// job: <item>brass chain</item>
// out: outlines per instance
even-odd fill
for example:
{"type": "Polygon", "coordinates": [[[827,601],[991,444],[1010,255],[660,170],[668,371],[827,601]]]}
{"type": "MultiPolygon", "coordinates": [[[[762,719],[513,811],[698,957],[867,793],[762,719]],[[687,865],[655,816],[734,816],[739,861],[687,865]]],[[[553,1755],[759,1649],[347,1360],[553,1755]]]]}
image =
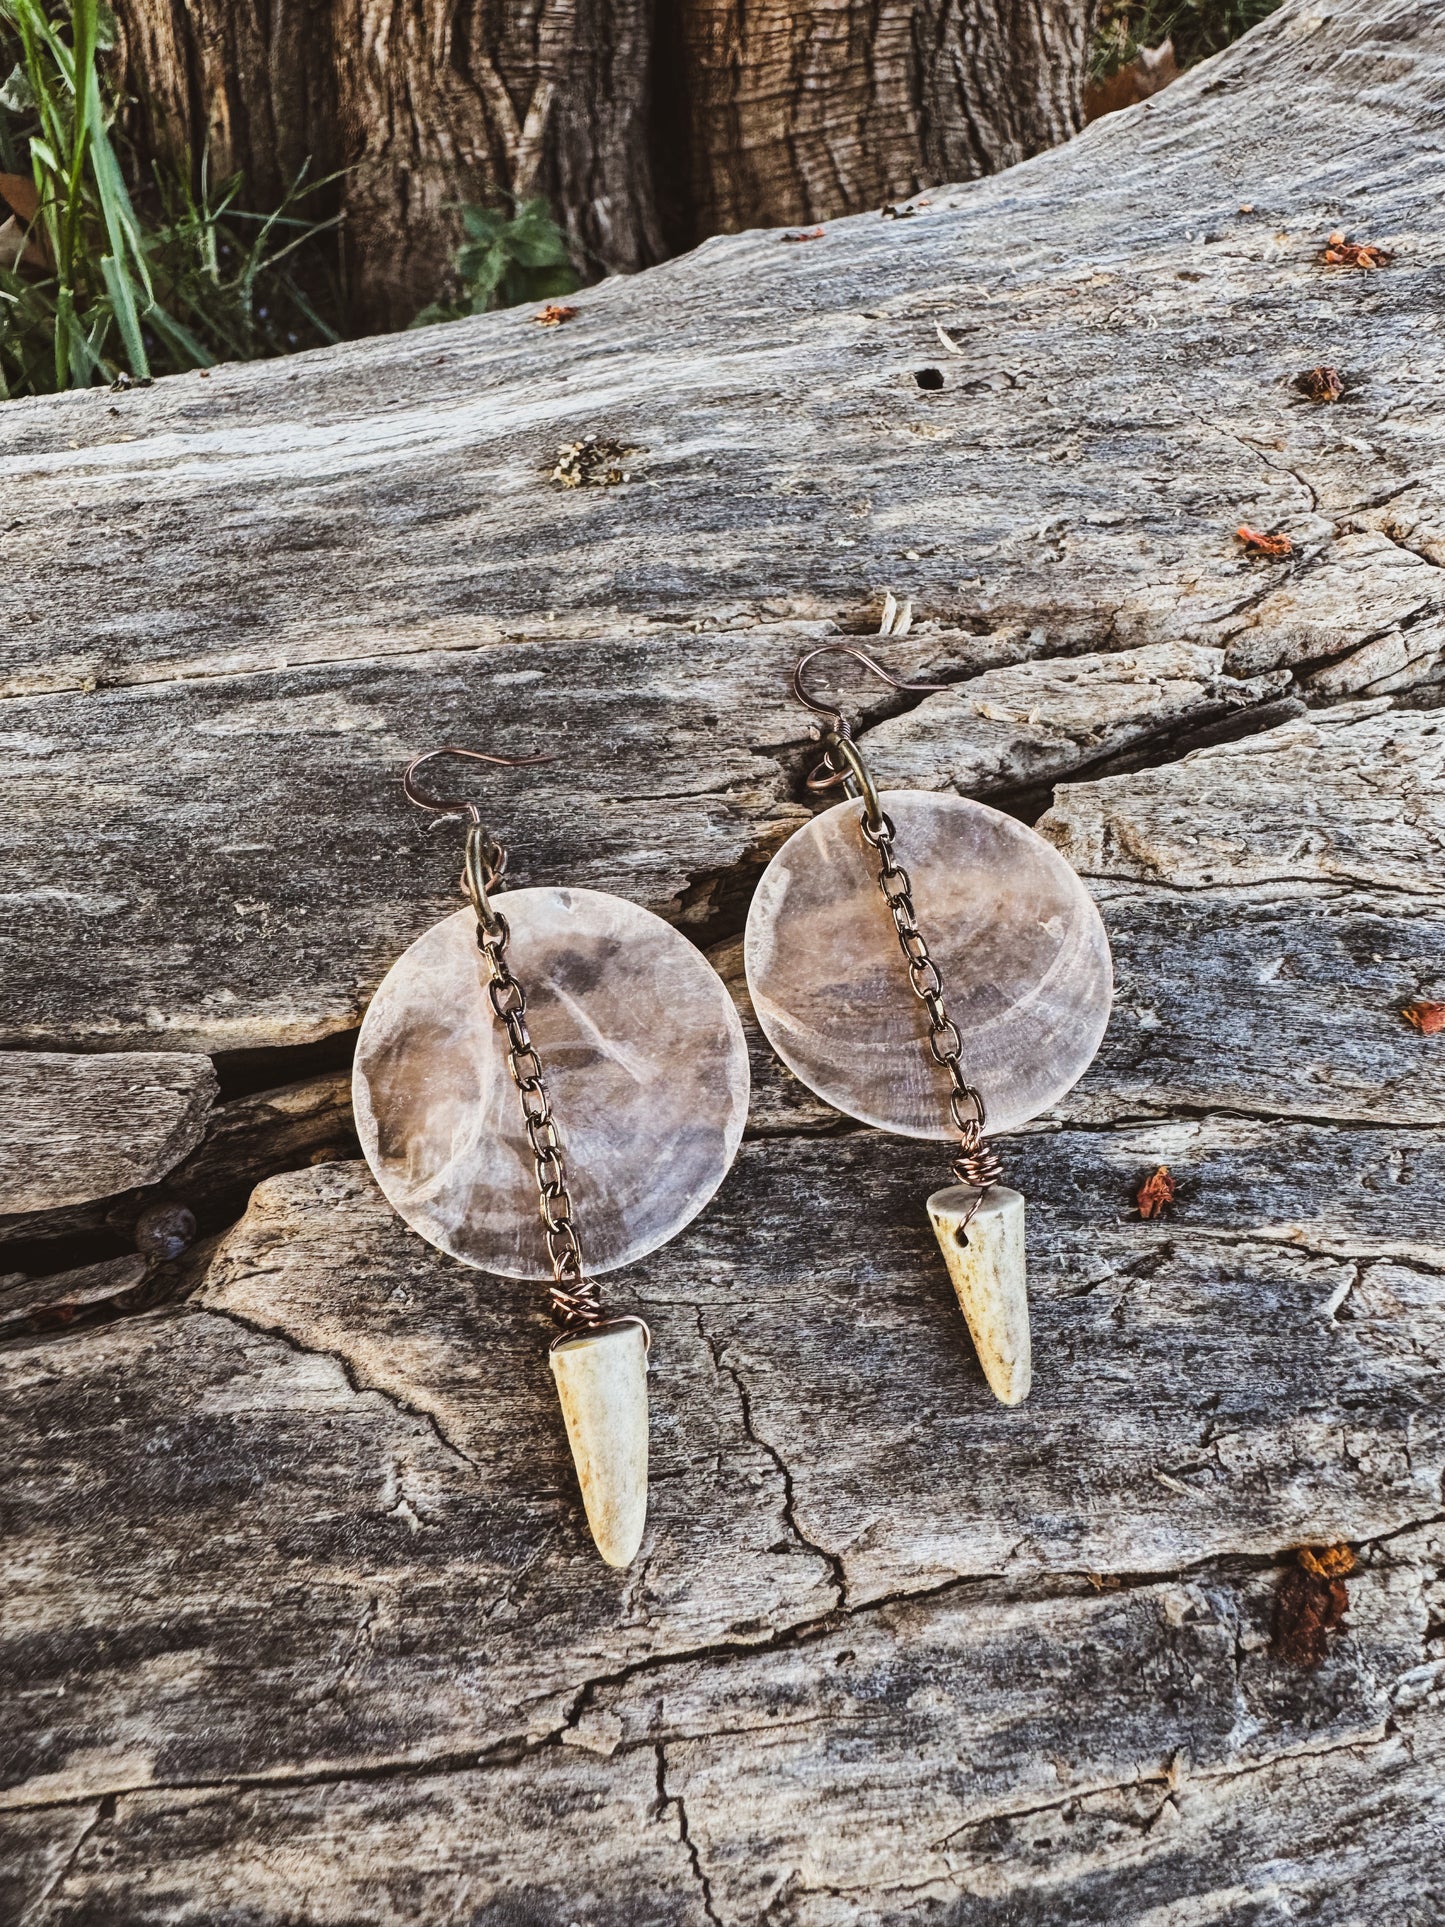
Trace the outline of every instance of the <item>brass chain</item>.
{"type": "Polygon", "coordinates": [[[526,1024],[527,997],[505,956],[510,934],[507,920],[490,902],[486,890],[501,874],[506,854],[473,823],[469,828],[467,876],[478,917],[477,942],[488,969],[487,993],[495,1016],[507,1033],[507,1066],[519,1095],[539,1193],[540,1211],[554,1281],[549,1295],[553,1318],[566,1328],[591,1327],[603,1321],[599,1287],[585,1276],[561,1141],[541,1061],[526,1024]]]}
{"type": "Polygon", "coordinates": [[[929,1024],[928,1048],[935,1063],[948,1074],[950,1117],[962,1140],[950,1167],[955,1181],[985,1191],[1002,1180],[1002,1165],[986,1137],[986,1110],[982,1094],[967,1080],[962,1063],[962,1038],[946,1007],[941,976],[917,920],[909,874],[896,858],[896,827],[883,809],[855,744],[835,735],[827,748],[827,766],[854,780],[863,791],[864,810],[860,826],[864,840],[880,857],[878,885],[888,907],[908,970],[910,988],[926,1010],[929,1024]]]}

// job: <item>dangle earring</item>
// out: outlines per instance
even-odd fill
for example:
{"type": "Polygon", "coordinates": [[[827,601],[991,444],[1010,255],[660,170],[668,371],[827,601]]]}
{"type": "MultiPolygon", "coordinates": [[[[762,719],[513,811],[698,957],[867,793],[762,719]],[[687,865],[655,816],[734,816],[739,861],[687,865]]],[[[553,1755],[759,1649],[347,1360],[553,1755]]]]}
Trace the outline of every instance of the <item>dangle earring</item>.
{"type": "Polygon", "coordinates": [[[605,1310],[596,1277],[663,1246],[700,1212],[724,1179],[741,1141],[750,1092],[746,1043],[730,994],[701,953],[665,921],[626,899],[586,888],[534,887],[495,893],[508,859],[473,800],[428,795],[417,774],[439,756],[510,767],[553,761],[552,756],[508,757],[448,747],[417,757],[404,773],[404,794],[418,808],[466,823],[464,884],[471,905],[427,929],[391,968],[370,1004],[358,1038],[353,1085],[357,1132],[378,1186],[401,1217],[426,1240],[470,1266],[510,1278],[549,1281],[551,1313],[561,1329],[549,1353],[589,1526],[604,1561],[626,1567],[641,1544],[647,1505],[649,1329],[640,1317],[605,1310]]]}
{"type": "Polygon", "coordinates": [[[958,1141],[950,1185],[928,1197],[927,1210],[990,1387],[1005,1405],[1022,1402],[1032,1382],[1023,1197],[1002,1184],[1002,1168],[985,1133],[1015,1130],[1061,1098],[1091,1063],[1108,1025],[1112,991],[1111,960],[1102,918],[1083,884],[1060,854],[1031,828],[983,804],[951,793],[879,789],[841,711],[809,694],[803,675],[819,655],[845,653],[898,690],[934,691],[947,685],[901,683],[859,648],[837,641],[805,653],[793,671],[793,693],[823,722],[812,731],[825,753],[807,783],[813,792],[841,787],[845,798],[790,836],[764,873],[750,908],[745,937],[745,972],[760,1025],[784,1063],[827,1104],[867,1124],[907,1136],[958,1141]]]}

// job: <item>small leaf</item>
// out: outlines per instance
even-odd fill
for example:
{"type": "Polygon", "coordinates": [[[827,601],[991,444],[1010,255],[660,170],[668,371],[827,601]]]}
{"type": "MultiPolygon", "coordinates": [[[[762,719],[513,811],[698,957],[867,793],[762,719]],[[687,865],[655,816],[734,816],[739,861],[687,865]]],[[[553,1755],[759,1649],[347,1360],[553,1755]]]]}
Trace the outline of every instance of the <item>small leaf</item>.
{"type": "Polygon", "coordinates": [[[1435,1035],[1445,1031],[1445,1003],[1435,1002],[1416,1002],[1404,1007],[1401,1013],[1407,1023],[1424,1035],[1435,1035]]]}
{"type": "Polygon", "coordinates": [[[466,282],[480,286],[489,293],[496,287],[506,267],[506,253],[499,242],[479,240],[459,248],[456,258],[457,270],[466,282]]]}
{"type": "Polygon", "coordinates": [[[535,197],[510,216],[501,210],[466,204],[459,212],[467,239],[454,255],[454,267],[462,285],[456,302],[435,302],[423,312],[426,322],[509,307],[571,292],[579,285],[567,242],[544,197],[535,197]]]}
{"type": "Polygon", "coordinates": [[[1311,401],[1321,404],[1334,403],[1344,393],[1344,383],[1339,371],[1331,366],[1321,365],[1303,371],[1295,377],[1294,387],[1311,401]]]}
{"type": "Polygon", "coordinates": [[[1251,554],[1269,557],[1286,557],[1295,553],[1291,537],[1281,533],[1266,533],[1242,524],[1236,531],[1237,538],[1251,554]]]}
{"type": "Polygon", "coordinates": [[[33,112],[36,106],[35,96],[28,78],[21,65],[17,64],[0,88],[0,108],[16,115],[25,115],[33,112]]]}
{"type": "Polygon", "coordinates": [[[484,208],[471,204],[462,206],[461,217],[464,231],[471,240],[492,243],[496,241],[506,225],[505,216],[498,210],[484,208]]]}
{"type": "Polygon", "coordinates": [[[570,256],[565,237],[552,217],[546,199],[537,198],[524,204],[507,230],[507,239],[512,257],[522,265],[532,267],[555,267],[569,264],[570,256]]]}
{"type": "Polygon", "coordinates": [[[39,210],[39,194],[32,179],[15,173],[0,173],[0,197],[19,219],[27,223],[34,220],[39,210]]]}
{"type": "Polygon", "coordinates": [[[1159,1218],[1176,1200],[1176,1186],[1168,1167],[1161,1165],[1140,1187],[1136,1195],[1136,1199],[1141,1218],[1146,1219],[1159,1218]]]}

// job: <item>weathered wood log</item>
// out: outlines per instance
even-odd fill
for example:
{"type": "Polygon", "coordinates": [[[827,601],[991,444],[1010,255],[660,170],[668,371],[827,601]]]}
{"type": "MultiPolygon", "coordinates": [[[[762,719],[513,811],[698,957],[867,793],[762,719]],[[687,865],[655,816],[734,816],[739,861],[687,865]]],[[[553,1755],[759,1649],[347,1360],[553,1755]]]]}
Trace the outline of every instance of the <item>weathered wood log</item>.
{"type": "MultiPolygon", "coordinates": [[[[212,1133],[162,1185],[223,1201],[266,1170],[243,1215],[144,1312],[102,1298],[65,1327],[5,1344],[6,1678],[0,1884],[29,1927],[540,1920],[768,1923],[1195,1923],[1434,1921],[1445,1859],[1440,1703],[1445,1334],[1445,1042],[1401,1013],[1445,998],[1441,682],[1445,358],[1428,326],[1445,30],[1432,8],[1293,4],[1226,57],[1056,153],[895,222],[857,220],[799,247],[754,234],[589,296],[565,329],[505,316],[273,366],[7,409],[7,679],[5,1040],[45,1052],[207,1051],[250,1092],[303,1077],[293,1046],[336,1048],[398,950],[455,903],[456,843],[407,814],[396,781],[408,753],[451,739],[515,751],[558,737],[565,762],[498,778],[486,798],[524,882],[567,878],[637,896],[704,940],[741,1000],[737,935],[758,866],[807,809],[805,725],[784,684],[804,641],[876,628],[885,590],[914,603],[913,633],[878,646],[898,669],[957,685],[923,699],[857,694],[861,738],[886,781],[979,791],[1038,822],[1095,890],[1115,945],[1118,1007],[1098,1063],[1057,1110],[999,1147],[1028,1203],[1035,1387],[1013,1410],[986,1389],[921,1202],[946,1176],[936,1148],[846,1126],[755,1046],[753,1135],[714,1204],[680,1238],[612,1282],[654,1330],[650,1521],[637,1564],[613,1574],[591,1552],[547,1366],[540,1294],[449,1262],[405,1230],[341,1143],[330,1098],[212,1133]],[[555,449],[593,431],[639,450],[621,486],[559,488],[555,449]],[[1314,258],[1337,225],[1393,247],[1388,269],[1352,274],[1314,258]],[[1338,404],[1309,404],[1292,377],[1328,356],[1348,377],[1338,404]],[[1292,534],[1292,556],[1251,560],[1232,533],[1241,522],[1292,534]],[[1164,1164],[1175,1200],[1145,1220],[1138,1191],[1164,1164]]],[[[57,1274],[80,1270],[83,1204],[50,1212],[57,1274]]]]}
{"type": "Polygon", "coordinates": [[[34,1279],[21,1272],[0,1278],[0,1329],[64,1307],[72,1316],[86,1306],[111,1302],[135,1290],[144,1280],[148,1269],[146,1259],[136,1252],[66,1272],[53,1273],[34,1279]]]}

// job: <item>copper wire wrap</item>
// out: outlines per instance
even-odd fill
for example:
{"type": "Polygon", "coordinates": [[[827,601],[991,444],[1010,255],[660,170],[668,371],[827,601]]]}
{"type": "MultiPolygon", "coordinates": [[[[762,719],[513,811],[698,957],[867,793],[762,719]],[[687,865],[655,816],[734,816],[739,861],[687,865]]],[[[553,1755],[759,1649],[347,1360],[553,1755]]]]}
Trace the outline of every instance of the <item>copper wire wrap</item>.
{"type": "Polygon", "coordinates": [[[984,1136],[978,1125],[974,1123],[963,1135],[963,1139],[951,1165],[952,1174],[958,1183],[976,1187],[982,1192],[1001,1182],[1004,1174],[1002,1164],[992,1145],[984,1136]]]}

